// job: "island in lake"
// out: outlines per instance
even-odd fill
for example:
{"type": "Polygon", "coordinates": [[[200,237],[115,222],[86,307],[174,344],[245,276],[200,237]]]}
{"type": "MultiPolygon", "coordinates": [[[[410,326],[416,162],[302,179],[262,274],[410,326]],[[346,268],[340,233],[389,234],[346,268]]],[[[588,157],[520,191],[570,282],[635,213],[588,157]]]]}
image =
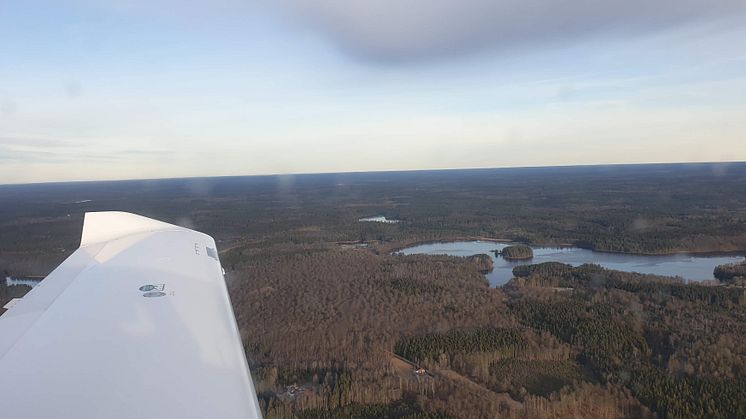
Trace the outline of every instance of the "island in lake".
{"type": "Polygon", "coordinates": [[[511,245],[506,247],[501,250],[495,250],[495,255],[501,255],[504,259],[509,260],[522,260],[531,259],[534,257],[532,248],[526,245],[511,245]]]}

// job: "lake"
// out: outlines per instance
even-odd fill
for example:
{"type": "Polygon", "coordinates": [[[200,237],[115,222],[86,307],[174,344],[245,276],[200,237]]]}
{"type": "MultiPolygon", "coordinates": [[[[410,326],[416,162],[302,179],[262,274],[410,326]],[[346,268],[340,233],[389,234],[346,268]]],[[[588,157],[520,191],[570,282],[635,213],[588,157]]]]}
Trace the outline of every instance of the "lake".
{"type": "Polygon", "coordinates": [[[469,256],[477,254],[489,254],[494,263],[494,270],[486,276],[490,284],[495,287],[502,286],[512,278],[512,270],[515,266],[553,261],[577,266],[588,263],[597,264],[609,269],[667,276],[677,276],[689,281],[714,280],[713,271],[717,265],[742,262],[744,256],[722,255],[715,256],[682,254],[654,256],[596,252],[590,250],[571,247],[564,248],[532,247],[535,256],[531,260],[508,261],[494,254],[493,250],[502,249],[510,244],[481,241],[462,241],[454,242],[423,244],[403,249],[398,252],[406,255],[419,254],[442,254],[454,256],[469,256]]]}
{"type": "Polygon", "coordinates": [[[375,216],[371,217],[361,218],[357,221],[362,222],[375,222],[389,224],[395,224],[400,222],[400,220],[393,219],[389,219],[384,216],[375,216]]]}

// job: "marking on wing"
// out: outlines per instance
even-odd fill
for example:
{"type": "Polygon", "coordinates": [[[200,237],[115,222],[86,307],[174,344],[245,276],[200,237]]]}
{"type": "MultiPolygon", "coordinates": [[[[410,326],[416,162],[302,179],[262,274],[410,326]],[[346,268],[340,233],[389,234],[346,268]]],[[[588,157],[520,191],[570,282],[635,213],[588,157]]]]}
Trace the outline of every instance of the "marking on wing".
{"type": "Polygon", "coordinates": [[[166,295],[165,291],[165,284],[147,284],[139,287],[139,291],[144,292],[143,297],[150,298],[157,297],[161,297],[166,295]]]}

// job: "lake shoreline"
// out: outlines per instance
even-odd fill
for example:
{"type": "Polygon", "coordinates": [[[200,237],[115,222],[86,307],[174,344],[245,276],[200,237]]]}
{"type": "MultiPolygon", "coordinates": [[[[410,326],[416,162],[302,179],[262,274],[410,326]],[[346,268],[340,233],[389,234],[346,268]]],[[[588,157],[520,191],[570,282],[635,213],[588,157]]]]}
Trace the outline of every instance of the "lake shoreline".
{"type": "Polygon", "coordinates": [[[424,245],[448,243],[453,242],[470,242],[474,241],[491,242],[505,244],[524,244],[534,248],[554,248],[558,249],[575,248],[601,253],[636,256],[675,256],[680,255],[684,256],[688,255],[702,257],[739,256],[746,257],[746,250],[685,251],[663,252],[658,253],[630,252],[599,250],[570,243],[554,244],[547,244],[537,243],[527,244],[523,242],[516,242],[510,239],[485,237],[473,236],[469,237],[459,236],[461,237],[439,239],[435,240],[426,240],[410,242],[405,242],[401,245],[398,245],[385,253],[392,254],[396,254],[407,248],[424,245]]]}
{"type": "Polygon", "coordinates": [[[576,247],[534,247],[534,258],[516,260],[507,259],[494,252],[496,247],[501,249],[510,245],[504,242],[476,240],[448,241],[440,240],[399,249],[397,254],[402,255],[422,254],[429,255],[442,254],[460,257],[468,257],[479,254],[485,254],[492,259],[494,268],[492,272],[486,275],[491,286],[499,287],[510,281],[514,267],[524,265],[535,265],[547,262],[555,262],[567,264],[575,267],[587,264],[594,264],[612,270],[650,275],[679,278],[687,282],[698,282],[715,280],[714,271],[717,266],[727,264],[744,262],[744,257],[741,253],[716,256],[718,253],[698,254],[637,255],[617,252],[602,252],[576,247]]]}

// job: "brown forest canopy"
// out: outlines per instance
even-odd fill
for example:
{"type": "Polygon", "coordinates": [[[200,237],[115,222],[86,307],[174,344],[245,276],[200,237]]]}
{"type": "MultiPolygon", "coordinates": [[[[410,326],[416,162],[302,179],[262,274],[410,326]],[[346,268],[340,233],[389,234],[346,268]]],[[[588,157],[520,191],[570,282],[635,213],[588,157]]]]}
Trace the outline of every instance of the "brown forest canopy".
{"type": "Polygon", "coordinates": [[[742,279],[746,279],[746,262],[736,264],[731,264],[721,265],[715,268],[714,272],[714,276],[721,281],[732,282],[738,278],[742,279]]]}
{"type": "Polygon", "coordinates": [[[490,288],[481,272],[488,270],[490,257],[404,256],[389,253],[410,243],[465,238],[488,238],[547,245],[575,244],[597,250],[652,253],[683,251],[742,251],[746,249],[746,164],[715,165],[701,164],[480,170],[229,178],[0,186],[0,269],[11,275],[45,275],[77,247],[84,211],[125,210],[195,228],[216,237],[241,335],[267,418],[299,417],[360,418],[397,417],[421,418],[562,417],[746,417],[746,298],[741,287],[688,284],[669,278],[609,271],[593,265],[577,267],[553,263],[517,267],[511,284],[501,289],[490,288]],[[374,213],[402,221],[395,224],[357,221],[374,213]]]}

